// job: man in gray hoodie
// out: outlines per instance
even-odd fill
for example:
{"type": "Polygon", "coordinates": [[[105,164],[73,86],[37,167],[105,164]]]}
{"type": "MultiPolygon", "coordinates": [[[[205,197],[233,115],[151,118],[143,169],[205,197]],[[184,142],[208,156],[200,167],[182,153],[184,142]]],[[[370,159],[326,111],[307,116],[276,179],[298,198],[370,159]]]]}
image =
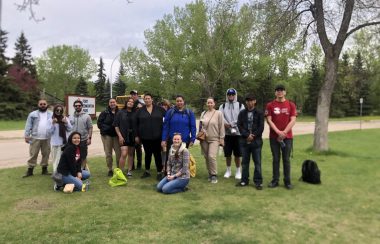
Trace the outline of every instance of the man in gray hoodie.
{"type": "Polygon", "coordinates": [[[231,175],[231,170],[232,152],[234,155],[235,162],[236,168],[235,179],[241,179],[241,157],[242,155],[239,142],[241,136],[239,131],[237,125],[238,116],[241,110],[245,109],[244,105],[238,102],[237,97],[237,91],[233,88],[229,88],[226,92],[226,102],[222,104],[218,109],[223,113],[225,130],[224,147],[224,153],[226,160],[227,169],[224,175],[225,178],[229,178],[231,175]]]}
{"type": "Polygon", "coordinates": [[[83,102],[80,100],[76,100],[73,104],[75,110],[74,114],[69,117],[73,132],[75,131],[80,133],[81,135],[81,140],[80,145],[83,147],[85,155],[82,164],[82,168],[86,168],[85,167],[87,163],[87,157],[88,147],[91,143],[93,127],[92,122],[90,115],[89,115],[82,111],[83,107],[83,102]]]}

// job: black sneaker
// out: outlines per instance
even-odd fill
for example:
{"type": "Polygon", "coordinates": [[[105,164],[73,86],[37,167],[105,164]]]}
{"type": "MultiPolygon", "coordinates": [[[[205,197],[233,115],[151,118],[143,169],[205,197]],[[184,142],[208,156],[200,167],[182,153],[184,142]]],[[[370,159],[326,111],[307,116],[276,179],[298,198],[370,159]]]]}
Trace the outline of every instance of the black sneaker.
{"type": "Polygon", "coordinates": [[[48,171],[47,167],[42,167],[42,171],[41,174],[44,175],[51,175],[48,171]]]}
{"type": "Polygon", "coordinates": [[[271,181],[268,185],[269,188],[274,188],[279,186],[279,183],[274,181],[271,181]]]}
{"type": "Polygon", "coordinates": [[[53,189],[53,190],[57,192],[58,191],[60,191],[60,186],[57,185],[57,183],[55,183],[53,189]]]}
{"type": "Polygon", "coordinates": [[[109,170],[107,175],[109,176],[107,177],[112,177],[113,175],[113,171],[111,170],[109,170]]]}
{"type": "Polygon", "coordinates": [[[235,185],[238,187],[243,187],[248,186],[248,183],[243,181],[239,182],[235,185]]]}
{"type": "Polygon", "coordinates": [[[147,178],[151,176],[151,174],[149,172],[145,171],[141,177],[143,180],[143,178],[147,178]]]}
{"type": "Polygon", "coordinates": [[[255,188],[258,190],[262,190],[263,188],[262,184],[255,184],[255,188]]]}
{"type": "Polygon", "coordinates": [[[286,185],[285,183],[285,188],[289,190],[292,190],[293,189],[293,185],[289,183],[287,183],[286,185]]]}
{"type": "Polygon", "coordinates": [[[156,176],[157,181],[161,181],[163,179],[163,175],[160,171],[160,173],[157,173],[157,178],[156,176]]]}

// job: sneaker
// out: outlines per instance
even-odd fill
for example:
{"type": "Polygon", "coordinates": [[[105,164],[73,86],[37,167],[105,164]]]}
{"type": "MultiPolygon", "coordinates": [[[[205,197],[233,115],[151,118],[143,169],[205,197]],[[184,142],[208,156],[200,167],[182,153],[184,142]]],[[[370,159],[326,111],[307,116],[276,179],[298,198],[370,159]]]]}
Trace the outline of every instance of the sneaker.
{"type": "Polygon", "coordinates": [[[130,171],[128,171],[126,175],[128,177],[126,178],[131,178],[132,176],[132,172],[130,171]]]}
{"type": "Polygon", "coordinates": [[[149,172],[145,171],[141,177],[143,180],[143,178],[147,178],[151,176],[151,174],[149,172]]]}
{"type": "Polygon", "coordinates": [[[107,175],[109,176],[107,177],[112,177],[113,175],[113,171],[111,170],[109,170],[107,175]]]}
{"type": "Polygon", "coordinates": [[[242,176],[241,177],[241,172],[240,168],[237,168],[236,170],[235,179],[236,179],[240,180],[242,176]]]}
{"type": "Polygon", "coordinates": [[[268,185],[269,188],[274,188],[279,186],[279,183],[274,181],[271,181],[268,185]]]}
{"type": "Polygon", "coordinates": [[[263,188],[262,184],[255,184],[255,188],[258,190],[262,190],[263,188]]]}
{"type": "Polygon", "coordinates": [[[157,173],[157,178],[156,176],[157,181],[161,181],[163,179],[163,175],[160,171],[160,173],[157,173]]]}
{"type": "Polygon", "coordinates": [[[208,176],[208,181],[211,182],[211,175],[208,176]]]}
{"type": "Polygon", "coordinates": [[[285,188],[289,190],[292,190],[293,189],[293,185],[289,183],[287,183],[286,185],[285,183],[285,188]]]}
{"type": "Polygon", "coordinates": [[[47,167],[42,167],[42,171],[41,174],[44,175],[51,175],[48,171],[47,167]]]}
{"type": "Polygon", "coordinates": [[[216,184],[218,182],[217,177],[218,176],[212,176],[211,179],[211,183],[216,184]]]}
{"type": "Polygon", "coordinates": [[[235,185],[238,187],[243,187],[248,186],[248,183],[243,181],[239,182],[235,185]]]}
{"type": "Polygon", "coordinates": [[[53,187],[53,190],[57,192],[58,190],[59,192],[60,188],[57,184],[56,182],[53,187]]]}
{"type": "Polygon", "coordinates": [[[28,177],[33,176],[33,172],[34,168],[28,168],[26,173],[24,173],[26,174],[21,177],[24,178],[28,177]]]}
{"type": "Polygon", "coordinates": [[[229,178],[231,175],[231,169],[229,168],[228,167],[224,175],[224,178],[229,178]]]}

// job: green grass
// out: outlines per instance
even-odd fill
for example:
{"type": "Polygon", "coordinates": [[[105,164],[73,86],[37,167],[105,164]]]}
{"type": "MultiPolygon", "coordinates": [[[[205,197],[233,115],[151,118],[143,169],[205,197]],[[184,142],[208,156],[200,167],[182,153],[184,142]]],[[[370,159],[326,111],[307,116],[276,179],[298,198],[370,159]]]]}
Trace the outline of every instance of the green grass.
{"type": "MultiPolygon", "coordinates": [[[[380,116],[365,116],[359,117],[361,116],[356,116],[354,117],[333,118],[329,118],[329,121],[358,121],[360,120],[365,121],[376,120],[380,120],[380,116]]],[[[298,116],[297,118],[297,122],[315,122],[315,117],[311,116],[298,116]]]]}
{"type": "Polygon", "coordinates": [[[172,195],[165,195],[155,192],[156,181],[152,178],[143,180],[139,178],[142,172],[134,172],[134,178],[129,180],[127,186],[112,188],[107,185],[106,169],[104,158],[90,158],[92,176],[90,192],[67,194],[53,191],[51,178],[40,175],[40,168],[36,168],[36,175],[25,179],[20,179],[26,167],[12,169],[0,170],[1,183],[0,188],[0,243],[197,243],[376,243],[380,240],[380,216],[379,163],[380,153],[378,146],[380,130],[370,130],[330,133],[329,140],[332,151],[324,154],[316,154],[311,151],[312,135],[296,136],[294,156],[292,160],[292,180],[295,187],[292,191],[287,191],[283,186],[270,190],[266,186],[271,177],[271,159],[268,141],[263,142],[263,173],[265,186],[263,191],[257,191],[251,186],[244,188],[235,188],[235,179],[223,179],[224,159],[218,156],[219,182],[215,185],[208,183],[204,162],[200,154],[200,148],[196,146],[190,150],[197,160],[197,178],[191,179],[189,192],[172,195]],[[322,172],[322,185],[307,184],[299,181],[301,165],[304,159],[312,159],[316,160],[322,172]]]}
{"type": "Polygon", "coordinates": [[[26,119],[24,120],[14,121],[10,121],[0,120],[0,131],[13,130],[21,130],[25,128],[26,119]]]}

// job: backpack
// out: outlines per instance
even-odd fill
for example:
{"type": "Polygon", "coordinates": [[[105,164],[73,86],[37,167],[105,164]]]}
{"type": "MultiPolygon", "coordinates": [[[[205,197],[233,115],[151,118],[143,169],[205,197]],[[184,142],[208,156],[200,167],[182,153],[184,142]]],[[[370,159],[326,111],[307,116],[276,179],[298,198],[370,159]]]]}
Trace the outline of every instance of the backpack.
{"type": "Polygon", "coordinates": [[[196,162],[193,156],[190,153],[189,165],[190,175],[191,177],[195,177],[196,175],[196,162]]]}
{"type": "MultiPolygon", "coordinates": [[[[172,108],[168,111],[170,111],[169,122],[171,120],[174,114],[175,110],[176,109],[172,108]]],[[[191,118],[190,115],[190,110],[187,108],[185,108],[186,114],[188,115],[189,121],[189,125],[190,123],[191,118]]]]}
{"type": "Polygon", "coordinates": [[[321,182],[320,177],[321,173],[318,167],[316,162],[312,160],[305,160],[302,165],[302,175],[300,179],[300,180],[313,184],[320,184],[321,182]]]}
{"type": "MultiPolygon", "coordinates": [[[[240,101],[238,101],[239,105],[239,110],[241,110],[242,104],[240,101]]],[[[225,107],[225,104],[227,103],[223,103],[222,107],[224,111],[225,107]]]]}

